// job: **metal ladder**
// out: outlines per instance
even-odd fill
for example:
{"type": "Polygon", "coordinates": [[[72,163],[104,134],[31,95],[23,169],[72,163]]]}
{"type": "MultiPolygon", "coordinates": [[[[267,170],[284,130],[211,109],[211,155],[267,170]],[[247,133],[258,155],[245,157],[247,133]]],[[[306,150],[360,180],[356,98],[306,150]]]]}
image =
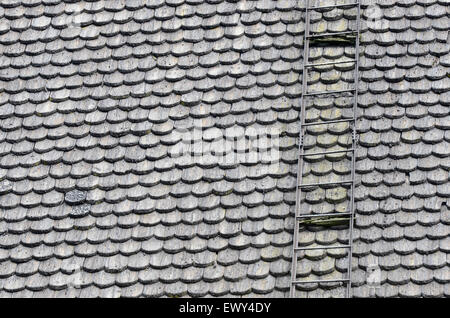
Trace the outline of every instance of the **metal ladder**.
{"type": "Polygon", "coordinates": [[[295,216],[294,237],[293,242],[290,293],[291,298],[295,297],[297,285],[305,284],[328,283],[341,283],[346,285],[346,289],[345,294],[346,298],[352,297],[351,289],[352,275],[353,232],[355,212],[354,203],[356,151],[357,141],[356,125],[357,115],[356,115],[358,96],[359,62],[360,32],[360,27],[361,5],[359,1],[346,4],[331,5],[323,6],[314,6],[310,7],[310,0],[306,0],[305,17],[305,31],[302,76],[302,92],[301,99],[299,152],[298,162],[295,216]],[[324,280],[306,280],[308,281],[297,280],[298,253],[302,251],[313,250],[329,250],[332,249],[348,249],[348,258],[347,277],[342,279],[324,280]],[[325,217],[345,217],[349,222],[349,237],[347,245],[308,247],[299,247],[298,240],[299,236],[300,222],[305,219],[312,220],[325,217]],[[352,153],[351,166],[351,179],[338,182],[315,183],[303,184],[303,165],[305,157],[310,156],[333,154],[339,153],[352,153]],[[302,211],[301,193],[303,188],[318,186],[330,186],[332,185],[350,185],[351,191],[349,202],[349,211],[343,213],[311,214],[307,215],[299,213],[302,211]],[[307,127],[321,125],[328,125],[343,122],[348,122],[352,127],[352,147],[349,149],[334,151],[315,153],[305,153],[304,146],[304,139],[307,127]],[[328,95],[341,94],[344,93],[351,93],[353,98],[353,116],[349,119],[343,119],[331,121],[324,121],[309,123],[305,123],[306,115],[306,102],[307,98],[328,95]],[[337,91],[308,92],[308,75],[307,70],[312,67],[331,65],[344,64],[347,63],[354,63],[354,89],[341,90],[337,91]],[[310,52],[310,43],[312,39],[348,35],[355,35],[355,58],[341,61],[313,64],[309,62],[310,52]],[[314,34],[310,33],[311,11],[323,9],[331,9],[333,8],[357,8],[356,25],[356,30],[341,32],[314,34]]]}

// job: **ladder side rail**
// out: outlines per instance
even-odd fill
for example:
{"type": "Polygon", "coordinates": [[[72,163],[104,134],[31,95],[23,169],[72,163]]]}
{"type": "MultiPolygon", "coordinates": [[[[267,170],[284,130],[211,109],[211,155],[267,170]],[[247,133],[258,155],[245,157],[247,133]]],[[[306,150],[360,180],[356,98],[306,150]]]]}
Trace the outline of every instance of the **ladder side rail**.
{"type": "MultiPolygon", "coordinates": [[[[300,98],[300,103],[301,107],[300,111],[299,148],[299,154],[303,154],[303,134],[305,118],[305,109],[304,96],[307,90],[307,83],[308,79],[306,74],[307,70],[305,66],[309,60],[309,45],[310,23],[309,6],[310,0],[306,0],[305,23],[304,48],[303,57],[302,80],[302,94],[300,98]]],[[[301,190],[297,185],[302,182],[303,178],[302,168],[303,164],[303,157],[299,155],[298,160],[296,188],[296,201],[295,208],[294,229],[292,253],[292,263],[291,274],[290,295],[291,298],[295,297],[295,283],[297,272],[297,254],[296,249],[298,246],[298,237],[299,225],[298,218],[301,202],[301,190]]]]}
{"type": "MultiPolygon", "coordinates": [[[[356,137],[357,111],[359,86],[359,82],[360,44],[360,34],[361,28],[360,23],[361,9],[361,5],[358,1],[357,10],[357,32],[355,48],[355,57],[356,63],[354,73],[355,91],[353,107],[353,129],[352,148],[355,149],[352,156],[352,165],[351,176],[352,180],[355,180],[356,159],[357,135],[356,137]]],[[[351,194],[350,211],[351,215],[349,229],[349,246],[350,244],[348,260],[349,264],[348,271],[348,277],[349,281],[347,285],[347,298],[352,298],[352,272],[353,250],[353,232],[354,228],[355,208],[355,181],[351,185],[351,194]]]]}

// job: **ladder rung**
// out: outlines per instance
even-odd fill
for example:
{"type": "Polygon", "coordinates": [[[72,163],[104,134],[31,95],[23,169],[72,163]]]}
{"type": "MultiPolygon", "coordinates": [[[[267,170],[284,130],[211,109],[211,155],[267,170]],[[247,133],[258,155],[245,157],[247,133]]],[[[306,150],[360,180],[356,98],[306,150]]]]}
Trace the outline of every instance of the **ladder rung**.
{"type": "Polygon", "coordinates": [[[309,153],[301,154],[300,157],[314,156],[323,155],[336,154],[340,153],[344,153],[353,152],[354,151],[353,147],[352,149],[340,150],[324,152],[314,153],[309,153]]]}
{"type": "Polygon", "coordinates": [[[308,184],[298,185],[299,188],[310,187],[318,186],[331,185],[337,185],[353,183],[353,181],[352,180],[348,180],[346,181],[332,182],[322,183],[318,183],[308,184]]]}
{"type": "Polygon", "coordinates": [[[357,30],[354,30],[350,31],[336,32],[317,34],[307,35],[306,38],[315,38],[328,37],[337,36],[348,35],[358,33],[358,31],[357,30]]]}
{"type": "Polygon", "coordinates": [[[321,250],[338,249],[346,249],[352,247],[349,245],[341,245],[339,246],[329,246],[311,247],[298,247],[293,250],[298,251],[316,250],[321,250]]]}
{"type": "Polygon", "coordinates": [[[295,218],[300,219],[311,218],[330,217],[328,216],[337,217],[346,216],[350,216],[353,214],[349,212],[344,212],[346,213],[330,213],[318,214],[300,215],[295,218]]]}
{"type": "Polygon", "coordinates": [[[354,63],[357,61],[354,59],[351,60],[341,61],[328,62],[322,63],[310,64],[306,64],[305,67],[314,67],[321,66],[334,65],[341,64],[354,63]]]}
{"type": "Polygon", "coordinates": [[[330,280],[319,280],[301,281],[293,281],[292,283],[293,285],[304,284],[324,283],[344,282],[349,282],[349,279],[332,279],[330,280]]]}
{"type": "Polygon", "coordinates": [[[320,95],[337,94],[349,92],[354,92],[357,90],[354,88],[352,89],[342,90],[328,91],[318,92],[314,92],[306,93],[305,96],[313,96],[320,95]]]}
{"type": "Polygon", "coordinates": [[[309,10],[318,10],[323,9],[338,8],[353,7],[359,5],[359,3],[350,3],[346,4],[332,5],[321,6],[311,7],[307,9],[309,10]]]}
{"type": "Polygon", "coordinates": [[[319,125],[323,125],[339,123],[347,122],[351,122],[356,120],[356,118],[352,118],[348,119],[345,119],[329,121],[323,121],[310,123],[306,123],[302,124],[302,127],[314,126],[319,125]]]}

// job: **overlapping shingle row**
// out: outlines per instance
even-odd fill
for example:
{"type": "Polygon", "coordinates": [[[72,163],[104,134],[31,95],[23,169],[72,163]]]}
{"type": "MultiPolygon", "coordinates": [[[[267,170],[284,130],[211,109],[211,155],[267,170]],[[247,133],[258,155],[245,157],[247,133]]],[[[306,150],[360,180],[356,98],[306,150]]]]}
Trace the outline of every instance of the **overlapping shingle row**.
{"type": "MultiPolygon", "coordinates": [[[[285,297],[289,289],[300,106],[304,3],[295,1],[229,1],[213,0],[119,1],[4,0],[0,7],[0,297],[108,296],[250,296],[285,297]]],[[[444,1],[382,1],[382,23],[363,25],[360,91],[357,207],[354,289],[355,296],[368,296],[366,265],[377,262],[382,278],[378,296],[448,296],[448,118],[449,90],[448,3],[444,1]]],[[[326,253],[307,252],[299,263],[302,278],[341,275],[345,256],[341,250],[326,253]]],[[[312,131],[307,141],[309,151],[348,147],[348,125],[330,125],[326,131],[312,131]]],[[[349,85],[352,74],[350,64],[313,68],[311,88],[319,89],[349,85]]],[[[318,157],[306,164],[307,179],[346,177],[349,168],[339,156],[318,157]]],[[[346,208],[346,188],[308,191],[305,198],[315,213],[346,208]]],[[[308,120],[348,118],[351,102],[345,98],[337,100],[317,99],[311,102],[308,120]]],[[[314,15],[313,29],[324,32],[353,28],[354,11],[335,10],[314,15]]],[[[299,236],[304,246],[334,243],[345,238],[346,229],[316,228],[299,236]]],[[[355,57],[355,52],[335,46],[316,49],[317,62],[355,57]]],[[[299,296],[339,296],[341,287],[314,285],[299,296]]]]}

